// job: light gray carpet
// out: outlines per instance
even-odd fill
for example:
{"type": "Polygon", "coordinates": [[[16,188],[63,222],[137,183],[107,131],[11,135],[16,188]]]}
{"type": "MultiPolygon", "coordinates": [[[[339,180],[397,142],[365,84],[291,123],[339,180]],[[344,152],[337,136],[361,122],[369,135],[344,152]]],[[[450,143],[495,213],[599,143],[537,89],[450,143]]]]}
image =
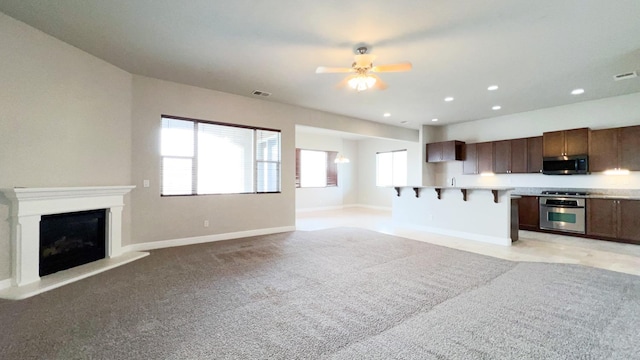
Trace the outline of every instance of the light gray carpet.
{"type": "Polygon", "coordinates": [[[521,263],[506,261],[359,229],[344,228],[311,232],[296,232],[153,251],[149,257],[23,301],[0,301],[0,359],[512,359],[640,359],[640,277],[573,265],[521,263]]]}

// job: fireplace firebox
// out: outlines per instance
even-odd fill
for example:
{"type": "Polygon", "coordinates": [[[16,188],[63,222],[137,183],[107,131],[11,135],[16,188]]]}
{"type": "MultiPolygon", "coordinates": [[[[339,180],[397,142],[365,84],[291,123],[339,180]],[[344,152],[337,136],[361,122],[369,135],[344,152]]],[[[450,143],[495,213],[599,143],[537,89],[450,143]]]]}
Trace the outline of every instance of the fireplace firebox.
{"type": "Polygon", "coordinates": [[[47,215],[42,215],[40,223],[39,275],[43,276],[105,258],[106,252],[106,209],[47,215]]]}

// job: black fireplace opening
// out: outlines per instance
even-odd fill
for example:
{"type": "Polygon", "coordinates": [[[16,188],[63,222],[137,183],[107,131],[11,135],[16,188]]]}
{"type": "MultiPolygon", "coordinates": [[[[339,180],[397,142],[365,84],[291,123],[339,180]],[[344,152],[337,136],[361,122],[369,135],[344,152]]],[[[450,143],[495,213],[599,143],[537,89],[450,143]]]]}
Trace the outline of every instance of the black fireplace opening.
{"type": "Polygon", "coordinates": [[[40,242],[39,275],[43,276],[105,258],[106,242],[106,209],[48,215],[42,215],[40,225],[40,242]]]}

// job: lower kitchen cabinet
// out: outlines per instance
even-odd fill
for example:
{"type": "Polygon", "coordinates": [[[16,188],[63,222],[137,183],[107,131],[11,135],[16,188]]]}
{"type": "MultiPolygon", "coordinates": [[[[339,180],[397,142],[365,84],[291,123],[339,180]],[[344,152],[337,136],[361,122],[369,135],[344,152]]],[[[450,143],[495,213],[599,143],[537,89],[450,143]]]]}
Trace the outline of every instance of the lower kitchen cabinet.
{"type": "Polygon", "coordinates": [[[519,228],[522,230],[527,230],[534,231],[539,230],[539,196],[523,196],[518,200],[519,220],[519,228]]]}
{"type": "Polygon", "coordinates": [[[586,210],[587,216],[587,235],[597,237],[621,240],[629,242],[640,243],[640,200],[624,200],[591,198],[587,200],[587,206],[586,210]]]}
{"type": "Polygon", "coordinates": [[[618,209],[619,207],[618,220],[618,238],[640,243],[640,200],[619,200],[618,209]]]}
{"type": "Polygon", "coordinates": [[[586,209],[587,217],[587,235],[600,237],[615,238],[617,237],[617,202],[620,200],[602,199],[587,199],[587,205],[586,209]]]}

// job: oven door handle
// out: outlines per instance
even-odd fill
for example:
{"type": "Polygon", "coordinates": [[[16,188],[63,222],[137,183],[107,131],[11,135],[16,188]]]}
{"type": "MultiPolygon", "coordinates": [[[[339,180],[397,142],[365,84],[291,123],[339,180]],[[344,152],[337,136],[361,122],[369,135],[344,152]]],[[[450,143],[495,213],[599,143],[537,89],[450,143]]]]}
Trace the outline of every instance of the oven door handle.
{"type": "Polygon", "coordinates": [[[585,206],[581,206],[563,205],[554,205],[540,204],[540,206],[551,208],[577,208],[575,209],[585,208],[585,206]]]}

